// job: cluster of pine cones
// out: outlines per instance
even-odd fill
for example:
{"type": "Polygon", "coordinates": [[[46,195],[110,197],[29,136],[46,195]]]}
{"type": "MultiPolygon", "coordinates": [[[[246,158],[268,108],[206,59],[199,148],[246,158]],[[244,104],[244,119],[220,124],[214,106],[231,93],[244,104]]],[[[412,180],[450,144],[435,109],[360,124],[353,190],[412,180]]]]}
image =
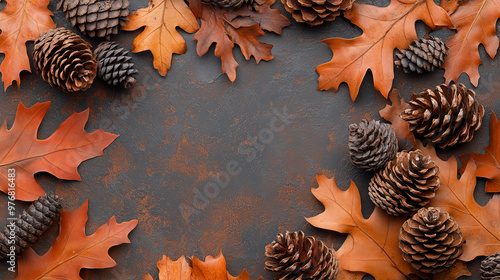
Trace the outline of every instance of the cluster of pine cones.
{"type": "MultiPolygon", "coordinates": [[[[52,87],[56,87],[67,93],[73,92],[84,91],[90,88],[97,75],[107,83],[114,86],[121,85],[128,88],[137,82],[133,76],[137,72],[127,52],[116,43],[107,41],[103,42],[93,51],[92,46],[78,35],[64,28],[58,28],[43,32],[35,42],[33,57],[36,70],[52,87]]],[[[58,0],[58,9],[62,9],[70,23],[83,34],[89,36],[109,39],[110,35],[117,34],[120,27],[124,25],[129,15],[129,0],[58,0]]]]}
{"type": "MultiPolygon", "coordinates": [[[[368,190],[371,201],[390,215],[397,216],[413,215],[403,225],[400,232],[400,246],[405,260],[411,263],[414,268],[424,273],[435,274],[442,272],[451,267],[462,253],[464,240],[459,226],[449,214],[435,207],[425,208],[440,187],[439,168],[433,161],[420,150],[402,151],[398,152],[398,141],[391,126],[377,121],[362,120],[360,124],[350,124],[349,129],[349,152],[352,163],[363,170],[376,172],[369,183],[368,190]]],[[[412,94],[408,109],[401,112],[401,118],[409,124],[409,129],[420,139],[429,141],[442,148],[471,141],[474,134],[481,126],[484,109],[475,99],[475,93],[461,84],[441,84],[434,91],[427,89],[419,94],[412,94]]],[[[489,260],[490,271],[494,267],[489,260]]]]}

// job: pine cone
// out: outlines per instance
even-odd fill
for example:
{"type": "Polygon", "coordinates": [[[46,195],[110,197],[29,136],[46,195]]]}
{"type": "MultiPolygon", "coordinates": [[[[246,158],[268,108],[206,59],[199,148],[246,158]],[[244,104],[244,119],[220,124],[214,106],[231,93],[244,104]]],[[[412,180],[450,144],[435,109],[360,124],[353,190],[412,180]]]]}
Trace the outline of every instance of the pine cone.
{"type": "Polygon", "coordinates": [[[455,262],[458,257],[462,254],[464,241],[461,229],[458,224],[448,213],[443,211],[440,208],[430,207],[420,209],[413,217],[405,221],[400,231],[399,240],[399,246],[403,253],[403,258],[411,264],[416,269],[424,273],[435,274],[442,272],[450,268],[455,262]]]}
{"type": "Polygon", "coordinates": [[[64,28],[57,28],[42,33],[39,38],[35,41],[33,57],[37,72],[41,74],[42,78],[49,83],[52,87],[56,87],[65,92],[85,91],[91,86],[96,75],[97,63],[92,53],[92,46],[75,33],[64,28]]]}
{"type": "Polygon", "coordinates": [[[216,5],[220,7],[227,8],[238,8],[242,6],[243,5],[251,6],[254,4],[254,0],[201,0],[206,4],[212,4],[216,5]]]}
{"type": "Polygon", "coordinates": [[[390,125],[373,120],[369,122],[364,119],[358,124],[351,124],[349,127],[349,152],[352,163],[359,168],[369,171],[374,171],[384,167],[386,164],[394,158],[398,150],[398,142],[394,131],[390,125]]]}
{"type": "Polygon", "coordinates": [[[405,73],[416,72],[420,74],[424,71],[431,72],[440,67],[444,61],[446,54],[447,56],[448,49],[444,42],[440,38],[436,38],[431,36],[430,39],[425,39],[415,40],[413,44],[408,47],[408,49],[397,51],[395,63],[397,66],[402,67],[405,73]]]}
{"type": "Polygon", "coordinates": [[[442,84],[433,91],[427,89],[420,93],[411,95],[410,108],[401,113],[401,118],[409,123],[410,130],[416,134],[419,138],[428,139],[442,148],[455,145],[457,143],[463,143],[471,141],[475,132],[481,127],[482,121],[484,114],[484,107],[475,100],[475,92],[470,89],[466,89],[462,83],[457,87],[455,83],[449,86],[442,84]]]}
{"type": "Polygon", "coordinates": [[[481,262],[480,273],[481,280],[500,280],[500,253],[496,253],[491,255],[481,262]]]}
{"type": "Polygon", "coordinates": [[[405,151],[399,152],[394,160],[388,163],[386,167],[378,172],[371,180],[368,188],[370,198],[375,205],[385,210],[388,214],[398,216],[416,211],[427,204],[435,195],[435,193],[439,187],[440,181],[438,176],[439,168],[431,159],[430,156],[426,156],[419,150],[409,152],[405,151]]]}
{"type": "Polygon", "coordinates": [[[4,259],[8,258],[7,254],[11,252],[10,247],[14,245],[16,256],[20,256],[23,250],[32,246],[43,233],[54,221],[58,221],[62,209],[59,196],[52,194],[46,194],[31,204],[27,211],[25,211],[19,216],[15,222],[15,236],[13,244],[9,244],[9,238],[11,230],[7,227],[0,234],[0,259],[4,259]]]}
{"type": "Polygon", "coordinates": [[[95,36],[108,39],[111,34],[117,34],[120,28],[126,24],[130,12],[129,12],[128,8],[130,4],[128,0],[58,0],[57,10],[65,11],[66,19],[70,20],[72,26],[77,28],[81,33],[95,38],[95,36]]]}
{"type": "Polygon", "coordinates": [[[296,21],[301,23],[305,23],[311,26],[315,26],[323,24],[326,21],[333,21],[342,12],[350,9],[354,0],[339,0],[341,1],[333,0],[281,0],[287,12],[289,12],[296,21]]]}
{"type": "Polygon", "coordinates": [[[134,64],[131,62],[132,58],[128,55],[128,51],[120,47],[117,43],[106,41],[108,42],[103,42],[95,49],[94,54],[98,62],[97,71],[98,75],[106,82],[110,85],[116,86],[116,85],[120,84],[127,88],[131,87],[136,81],[133,75],[139,72],[134,68],[134,64]]]}
{"type": "Polygon", "coordinates": [[[277,240],[266,246],[266,255],[270,260],[265,262],[265,268],[270,271],[281,273],[280,280],[286,280],[298,279],[307,280],[318,280],[335,279],[338,273],[338,262],[334,250],[329,248],[321,241],[311,236],[306,237],[302,231],[282,234],[277,235],[277,240]]]}

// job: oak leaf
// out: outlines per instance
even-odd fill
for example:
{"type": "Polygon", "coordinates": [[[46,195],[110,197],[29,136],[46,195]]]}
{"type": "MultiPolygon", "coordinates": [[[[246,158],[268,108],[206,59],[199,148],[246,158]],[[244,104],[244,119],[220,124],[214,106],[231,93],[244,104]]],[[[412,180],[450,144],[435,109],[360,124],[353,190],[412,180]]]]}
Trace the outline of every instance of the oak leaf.
{"type": "Polygon", "coordinates": [[[0,66],[0,71],[4,85],[4,91],[15,81],[20,85],[20,73],[24,70],[30,71],[30,64],[26,48],[26,42],[35,40],[45,31],[56,27],[51,18],[52,14],[47,7],[51,0],[6,0],[7,4],[5,8],[0,13],[0,53],[4,53],[5,57],[0,66]]]}
{"type": "Polygon", "coordinates": [[[258,38],[265,35],[264,29],[278,34],[281,34],[283,28],[291,23],[279,10],[271,9],[271,5],[275,3],[275,0],[256,0],[252,10],[244,5],[236,9],[227,9],[208,4],[204,4],[201,0],[188,0],[191,9],[196,17],[201,20],[201,27],[194,37],[197,42],[197,52],[199,56],[206,54],[212,44],[215,44],[215,55],[221,58],[222,64],[222,73],[226,73],[233,83],[236,78],[236,69],[238,65],[233,55],[233,50],[235,43],[239,46],[244,58],[249,60],[252,55],[258,64],[261,60],[269,61],[274,57],[271,51],[273,46],[259,41],[258,38]]]}
{"type": "Polygon", "coordinates": [[[85,228],[88,217],[88,199],[83,205],[73,212],[63,210],[61,214],[60,227],[59,235],[47,253],[40,257],[33,249],[29,248],[19,260],[19,267],[16,279],[81,279],[79,273],[82,268],[94,269],[114,267],[116,263],[108,254],[109,248],[120,244],[131,243],[127,236],[136,226],[139,221],[135,220],[118,224],[113,216],[107,224],[103,225],[93,234],[88,237],[85,233],[85,228]]]}
{"type": "Polygon", "coordinates": [[[478,86],[479,74],[478,68],[481,63],[478,47],[481,43],[491,58],[495,57],[500,43],[495,31],[497,21],[500,17],[500,0],[469,0],[461,2],[457,7],[456,1],[452,1],[451,18],[458,32],[452,36],[446,41],[449,51],[444,63],[441,67],[445,69],[445,74],[446,82],[457,81],[461,73],[467,73],[471,81],[474,86],[478,86]]]}
{"type": "MultiPolygon", "coordinates": [[[[500,192],[500,162],[499,164],[500,156],[500,122],[497,118],[495,113],[492,112],[490,123],[490,141],[488,146],[484,147],[485,152],[484,154],[472,153],[460,156],[462,163],[467,163],[470,157],[474,160],[477,166],[476,172],[475,176],[490,179],[486,182],[485,191],[493,193],[496,192],[500,192]]],[[[463,173],[464,168],[462,168],[459,173],[463,173]]]]}
{"type": "Polygon", "coordinates": [[[410,149],[416,144],[416,140],[414,135],[409,129],[409,124],[400,117],[400,113],[404,111],[405,109],[410,108],[409,104],[402,98],[396,90],[392,90],[389,97],[392,104],[387,106],[383,109],[379,111],[380,116],[387,121],[391,123],[391,126],[394,130],[399,143],[400,148],[410,149]]]}
{"type": "Polygon", "coordinates": [[[134,40],[132,50],[134,52],[140,52],[150,50],[154,57],[154,68],[158,70],[161,75],[165,76],[170,68],[173,54],[184,54],[187,49],[185,41],[176,29],[177,26],[189,33],[195,33],[199,28],[198,22],[184,1],[185,0],[152,0],[147,8],[140,9],[131,14],[128,23],[121,29],[131,31],[138,29],[146,25],[146,27],[134,40]]]}
{"type": "MultiPolygon", "coordinates": [[[[191,259],[189,263],[187,262],[185,257],[181,256],[177,261],[173,261],[168,257],[164,255],[162,260],[158,261],[157,266],[159,270],[159,280],[252,280],[245,269],[239,276],[235,277],[230,275],[226,268],[226,262],[222,252],[215,258],[209,256],[203,261],[195,257],[191,259]]],[[[147,280],[151,280],[154,278],[149,274],[147,274],[144,279],[147,280]]],[[[262,276],[258,279],[261,280],[262,276]]]]}
{"type": "Polygon", "coordinates": [[[332,38],[323,41],[329,46],[333,53],[333,57],[331,61],[318,66],[316,70],[319,75],[318,90],[338,89],[341,83],[346,82],[349,88],[352,101],[356,99],[361,84],[368,70],[372,71],[375,89],[379,91],[386,98],[391,88],[394,76],[393,53],[394,49],[405,49],[416,39],[415,22],[421,20],[431,28],[435,29],[439,27],[453,27],[452,21],[446,11],[431,0],[392,0],[388,7],[377,7],[364,4],[354,3],[352,8],[344,13],[345,17],[363,30],[363,35],[352,39],[332,38]]]}
{"type": "Polygon", "coordinates": [[[86,160],[103,154],[103,150],[119,136],[105,132],[101,129],[91,133],[84,132],[84,127],[88,119],[89,113],[88,109],[80,113],[75,113],[62,123],[56,131],[47,139],[39,140],[37,136],[39,127],[46,113],[50,106],[50,102],[36,104],[30,108],[26,108],[22,103],[19,104],[15,120],[11,128],[7,129],[6,121],[0,128],[0,177],[0,189],[4,194],[8,192],[9,181],[7,177],[8,169],[15,168],[16,200],[32,201],[43,195],[44,191],[34,178],[34,174],[40,172],[47,172],[61,179],[70,180],[82,180],[77,170],[78,165],[86,160]]]}

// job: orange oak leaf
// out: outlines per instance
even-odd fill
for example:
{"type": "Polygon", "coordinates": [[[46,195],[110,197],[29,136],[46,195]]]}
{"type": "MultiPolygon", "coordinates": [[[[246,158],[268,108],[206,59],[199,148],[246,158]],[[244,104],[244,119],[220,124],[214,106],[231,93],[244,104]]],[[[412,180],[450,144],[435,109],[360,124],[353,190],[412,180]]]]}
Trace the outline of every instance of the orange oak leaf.
{"type": "Polygon", "coordinates": [[[415,27],[415,22],[421,20],[431,28],[435,29],[439,27],[453,27],[452,21],[444,9],[435,4],[433,0],[391,0],[389,7],[377,7],[369,5],[354,3],[352,9],[344,13],[345,17],[363,30],[363,35],[352,39],[332,38],[323,41],[330,47],[333,53],[333,57],[331,61],[318,66],[316,70],[319,75],[318,90],[338,89],[341,83],[346,82],[349,88],[352,101],[356,99],[361,84],[368,70],[372,71],[375,89],[379,91],[386,98],[391,88],[394,76],[393,55],[394,48],[405,49],[417,38],[415,27]]]}
{"type": "Polygon", "coordinates": [[[116,262],[109,256],[108,252],[109,248],[115,246],[125,243],[131,243],[127,236],[136,226],[139,221],[135,220],[118,224],[113,216],[107,224],[103,225],[93,234],[88,237],[85,233],[85,228],[88,217],[88,199],[83,205],[73,212],[63,210],[61,215],[59,235],[48,252],[40,257],[32,248],[28,249],[19,260],[19,267],[16,279],[22,280],[31,279],[81,279],[79,273],[82,268],[92,269],[109,268],[115,266],[116,262]]]}
{"type": "Polygon", "coordinates": [[[380,116],[390,123],[396,134],[397,140],[398,138],[400,148],[409,149],[415,145],[416,141],[414,134],[409,130],[409,124],[400,117],[400,113],[409,107],[409,105],[404,99],[400,97],[399,93],[395,89],[390,93],[389,97],[392,103],[391,105],[386,105],[386,107],[379,111],[380,116]]]}
{"type": "MultiPolygon", "coordinates": [[[[484,148],[486,152],[485,154],[472,153],[460,156],[462,163],[468,162],[469,158],[473,159],[477,165],[476,176],[490,179],[486,182],[485,191],[491,193],[500,192],[500,165],[499,161],[500,157],[500,122],[497,118],[495,113],[492,112],[490,123],[490,141],[488,146],[484,148]]],[[[463,173],[464,168],[462,168],[459,173],[463,173]]]]}
{"type": "Polygon", "coordinates": [[[138,29],[146,25],[146,27],[134,40],[132,50],[134,52],[140,52],[150,50],[154,57],[154,68],[158,70],[161,75],[165,76],[171,67],[172,54],[184,54],[188,48],[183,38],[176,29],[177,26],[189,33],[195,33],[199,28],[198,22],[184,1],[185,0],[152,0],[147,8],[140,9],[131,14],[128,23],[121,29],[131,31],[138,29]]]}
{"type": "Polygon", "coordinates": [[[459,259],[465,261],[470,261],[478,256],[486,256],[500,251],[500,223],[498,222],[500,218],[500,194],[494,194],[485,206],[481,206],[475,201],[474,194],[474,190],[476,186],[476,165],[472,159],[468,162],[463,174],[459,180],[457,177],[458,173],[456,157],[452,157],[446,161],[441,160],[436,154],[435,150],[431,145],[423,146],[419,141],[417,147],[421,149],[426,155],[430,155],[433,160],[440,168],[439,176],[441,185],[435,196],[431,201],[429,206],[439,207],[451,214],[460,226],[464,235],[466,242],[464,246],[464,251],[459,259]]]}
{"type": "Polygon", "coordinates": [[[4,53],[5,57],[0,66],[0,71],[4,85],[4,91],[15,81],[20,85],[20,73],[24,70],[30,71],[30,65],[26,47],[26,42],[36,40],[42,32],[56,27],[51,18],[52,14],[47,7],[51,0],[6,0],[7,4],[3,11],[0,12],[0,53],[4,53]]]}
{"type": "Polygon", "coordinates": [[[467,73],[471,81],[474,86],[478,86],[479,74],[478,68],[481,63],[478,49],[480,44],[482,44],[491,58],[495,57],[500,43],[495,31],[496,23],[500,16],[500,0],[470,0],[461,2],[451,16],[451,18],[458,32],[449,38],[446,43],[449,48],[449,52],[442,66],[445,70],[445,74],[446,82],[456,81],[461,73],[467,73]]]}
{"type": "Polygon", "coordinates": [[[37,137],[39,127],[46,113],[50,106],[50,102],[36,104],[30,108],[26,108],[22,103],[19,104],[15,120],[11,128],[7,129],[6,121],[0,128],[0,176],[0,189],[4,194],[8,192],[9,181],[7,175],[9,169],[15,169],[16,200],[32,201],[43,195],[44,191],[34,178],[34,174],[40,172],[47,172],[61,179],[70,180],[82,180],[77,170],[80,163],[86,160],[103,154],[103,150],[119,136],[105,132],[101,129],[91,133],[84,132],[84,127],[88,119],[89,113],[88,109],[83,112],[74,114],[62,123],[52,136],[46,139],[40,140],[37,137]]]}
{"type": "Polygon", "coordinates": [[[326,211],[314,217],[306,218],[309,223],[316,227],[342,233],[348,234],[347,239],[337,253],[339,264],[341,269],[339,278],[348,277],[355,279],[360,276],[360,272],[370,274],[376,279],[383,279],[402,280],[414,277],[419,274],[409,263],[405,261],[399,248],[399,231],[405,219],[404,217],[393,217],[377,207],[368,219],[364,218],[361,211],[361,200],[357,186],[352,181],[349,188],[345,192],[338,188],[334,178],[330,179],[323,175],[316,176],[319,187],[311,190],[313,194],[324,206],[326,211]]]}
{"type": "Polygon", "coordinates": [[[201,22],[201,29],[193,36],[197,43],[197,52],[199,56],[206,54],[212,44],[215,44],[215,55],[221,58],[222,64],[222,73],[226,73],[233,83],[236,78],[236,69],[238,65],[233,55],[233,48],[236,43],[239,47],[244,57],[249,61],[252,55],[258,64],[261,60],[269,61],[274,57],[271,51],[273,46],[259,41],[258,38],[265,35],[264,29],[278,34],[281,34],[283,28],[289,25],[290,21],[277,10],[271,9],[271,5],[274,4],[275,0],[257,0],[252,10],[244,5],[237,9],[225,9],[209,4],[205,4],[200,0],[188,0],[190,7],[194,14],[201,22]]]}
{"type": "MultiPolygon", "coordinates": [[[[191,259],[189,263],[187,262],[185,257],[181,256],[177,261],[173,261],[168,257],[164,255],[162,260],[158,261],[157,266],[159,270],[159,280],[252,280],[245,269],[239,276],[235,277],[230,275],[226,268],[226,262],[222,252],[215,258],[209,256],[203,261],[195,257],[191,259]]],[[[149,274],[147,274],[144,279],[147,280],[151,280],[154,278],[149,274]]],[[[261,280],[262,276],[258,279],[261,280]]]]}

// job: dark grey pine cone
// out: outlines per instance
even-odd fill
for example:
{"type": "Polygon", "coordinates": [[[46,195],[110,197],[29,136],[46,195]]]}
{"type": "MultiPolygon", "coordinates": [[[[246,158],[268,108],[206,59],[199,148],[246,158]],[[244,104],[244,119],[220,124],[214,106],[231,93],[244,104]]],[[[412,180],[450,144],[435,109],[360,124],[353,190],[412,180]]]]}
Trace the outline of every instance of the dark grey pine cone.
{"type": "Polygon", "coordinates": [[[414,212],[428,204],[441,184],[438,176],[439,168],[432,160],[429,156],[424,155],[419,149],[415,151],[402,151],[397,154],[395,159],[387,164],[385,168],[376,173],[369,183],[369,196],[373,203],[384,210],[391,215],[398,216],[414,212]]]}
{"type": "Polygon", "coordinates": [[[9,244],[9,236],[10,230],[6,227],[0,234],[0,259],[8,258],[7,254],[11,252],[10,247],[14,245],[16,256],[20,256],[23,250],[33,245],[36,241],[51,224],[58,221],[59,219],[62,208],[60,198],[54,194],[46,194],[31,204],[29,208],[20,215],[15,222],[15,235],[13,244],[9,244]]]}
{"type": "Polygon", "coordinates": [[[444,61],[446,54],[447,56],[448,49],[444,42],[441,39],[430,36],[429,40],[424,38],[419,40],[415,40],[413,44],[408,47],[408,49],[397,51],[396,56],[395,64],[403,69],[405,73],[416,72],[420,74],[424,72],[424,71],[431,72],[440,67],[444,61]]]}
{"type": "Polygon", "coordinates": [[[328,247],[321,241],[312,236],[307,236],[301,231],[297,232],[289,232],[277,235],[277,239],[270,244],[267,245],[265,255],[270,259],[265,264],[265,268],[270,271],[276,272],[280,274],[280,280],[293,280],[297,279],[308,280],[325,280],[336,279],[338,272],[338,262],[334,250],[328,247]]]}
{"type": "Polygon", "coordinates": [[[500,253],[496,253],[491,255],[481,262],[480,273],[481,280],[500,280],[500,253]]]}
{"type": "Polygon", "coordinates": [[[413,266],[417,270],[424,273],[435,274],[445,271],[451,267],[463,252],[463,248],[464,240],[462,232],[457,222],[448,213],[443,211],[440,208],[431,207],[420,209],[413,217],[405,221],[400,230],[399,241],[399,246],[403,253],[403,258],[413,266]]]}
{"type": "Polygon", "coordinates": [[[349,152],[352,163],[359,168],[369,171],[374,171],[382,168],[395,157],[398,150],[398,142],[394,131],[390,125],[373,120],[369,122],[364,119],[358,124],[349,124],[349,152]]]}
{"type": "Polygon", "coordinates": [[[139,72],[134,68],[134,64],[131,62],[132,58],[128,55],[128,51],[121,47],[115,42],[103,42],[95,49],[94,54],[98,62],[97,70],[98,76],[110,85],[116,86],[120,84],[127,88],[131,87],[136,81],[133,75],[139,72]]]}
{"type": "Polygon", "coordinates": [[[252,6],[254,2],[254,0],[202,0],[204,3],[209,4],[217,5],[217,6],[225,8],[238,8],[242,6],[243,5],[252,6]]]}
{"type": "Polygon", "coordinates": [[[418,137],[423,140],[428,139],[440,147],[445,148],[459,143],[463,143],[471,141],[475,132],[481,127],[484,114],[484,107],[476,101],[474,91],[466,88],[463,84],[457,85],[452,83],[448,86],[444,84],[437,86],[434,91],[427,89],[419,94],[411,94],[410,108],[405,110],[401,114],[401,118],[409,124],[409,129],[418,137]]]}
{"type": "Polygon", "coordinates": [[[71,23],[75,27],[83,34],[93,37],[97,37],[109,39],[110,34],[117,34],[120,28],[125,25],[129,15],[129,11],[128,8],[130,4],[128,0],[58,0],[57,10],[61,10],[65,13],[66,17],[71,23]]]}

